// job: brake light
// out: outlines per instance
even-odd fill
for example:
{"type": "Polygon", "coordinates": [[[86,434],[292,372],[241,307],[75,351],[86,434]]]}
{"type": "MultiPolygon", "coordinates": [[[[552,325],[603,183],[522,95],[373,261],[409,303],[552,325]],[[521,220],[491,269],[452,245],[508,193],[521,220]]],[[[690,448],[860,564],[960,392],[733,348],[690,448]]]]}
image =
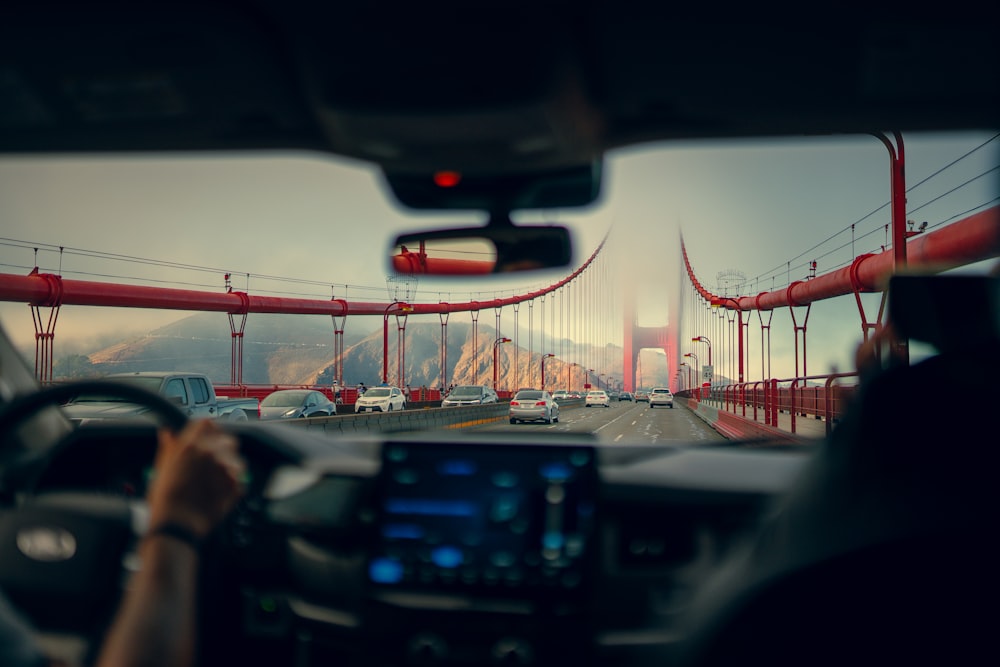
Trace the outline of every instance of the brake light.
{"type": "Polygon", "coordinates": [[[546,406],[546,402],[544,401],[540,401],[536,403],[536,407],[538,406],[542,406],[542,407],[546,406]]]}
{"type": "Polygon", "coordinates": [[[511,406],[518,406],[521,404],[517,401],[513,401],[513,399],[510,403],[511,406]]]}

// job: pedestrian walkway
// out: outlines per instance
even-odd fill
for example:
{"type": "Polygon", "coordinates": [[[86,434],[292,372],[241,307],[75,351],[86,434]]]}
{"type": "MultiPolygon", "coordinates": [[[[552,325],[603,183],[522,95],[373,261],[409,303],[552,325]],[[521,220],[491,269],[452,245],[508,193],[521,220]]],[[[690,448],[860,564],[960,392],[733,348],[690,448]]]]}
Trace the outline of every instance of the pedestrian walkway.
{"type": "Polygon", "coordinates": [[[758,409],[757,420],[753,420],[753,408],[748,406],[744,418],[742,407],[737,411],[721,409],[708,401],[700,402],[694,399],[681,399],[676,399],[690,409],[724,435],[732,439],[771,439],[775,438],[804,441],[822,439],[827,435],[825,421],[812,415],[796,414],[794,422],[794,432],[792,425],[792,415],[786,412],[778,412],[778,426],[774,427],[765,423],[763,410],[758,409]]]}

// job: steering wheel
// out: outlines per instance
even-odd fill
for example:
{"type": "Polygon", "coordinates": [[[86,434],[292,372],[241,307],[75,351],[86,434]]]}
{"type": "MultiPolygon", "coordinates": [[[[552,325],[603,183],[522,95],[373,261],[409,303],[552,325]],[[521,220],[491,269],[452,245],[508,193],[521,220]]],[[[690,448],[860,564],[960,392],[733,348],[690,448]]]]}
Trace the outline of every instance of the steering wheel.
{"type": "MultiPolygon", "coordinates": [[[[0,588],[37,627],[47,630],[69,632],[93,638],[101,637],[119,601],[122,578],[122,557],[143,527],[134,500],[82,492],[62,492],[30,497],[20,504],[0,509],[0,588]]],[[[92,393],[113,396],[148,408],[160,423],[173,430],[181,430],[189,419],[179,408],[160,395],[131,384],[104,380],[86,380],[50,386],[33,393],[16,397],[0,410],[0,439],[5,439],[17,427],[44,408],[61,404],[77,395],[92,393]]]]}

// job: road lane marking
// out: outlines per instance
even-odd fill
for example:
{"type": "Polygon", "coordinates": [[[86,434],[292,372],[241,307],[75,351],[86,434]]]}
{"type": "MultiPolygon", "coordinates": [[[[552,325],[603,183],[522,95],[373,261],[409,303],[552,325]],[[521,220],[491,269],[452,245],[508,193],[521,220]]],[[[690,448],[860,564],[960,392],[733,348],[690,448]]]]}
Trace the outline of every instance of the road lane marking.
{"type": "MultiPolygon", "coordinates": [[[[593,431],[593,433],[596,433],[600,431],[604,428],[612,424],[619,419],[625,416],[625,414],[622,414],[593,431]]],[[[636,422],[633,422],[633,426],[634,424],[636,422]]]]}

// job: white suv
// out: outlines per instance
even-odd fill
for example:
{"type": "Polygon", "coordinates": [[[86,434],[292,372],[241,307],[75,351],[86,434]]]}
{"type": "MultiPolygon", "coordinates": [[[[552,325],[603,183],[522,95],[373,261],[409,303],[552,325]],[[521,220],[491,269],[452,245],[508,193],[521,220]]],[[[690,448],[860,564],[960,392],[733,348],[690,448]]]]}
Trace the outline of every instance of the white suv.
{"type": "Polygon", "coordinates": [[[610,399],[606,392],[598,390],[588,391],[585,401],[586,407],[599,406],[607,408],[610,407],[610,399]]]}
{"type": "Polygon", "coordinates": [[[650,390],[648,400],[650,408],[656,407],[658,405],[665,405],[671,408],[674,407],[672,394],[668,388],[661,387],[657,387],[650,390]]]}

